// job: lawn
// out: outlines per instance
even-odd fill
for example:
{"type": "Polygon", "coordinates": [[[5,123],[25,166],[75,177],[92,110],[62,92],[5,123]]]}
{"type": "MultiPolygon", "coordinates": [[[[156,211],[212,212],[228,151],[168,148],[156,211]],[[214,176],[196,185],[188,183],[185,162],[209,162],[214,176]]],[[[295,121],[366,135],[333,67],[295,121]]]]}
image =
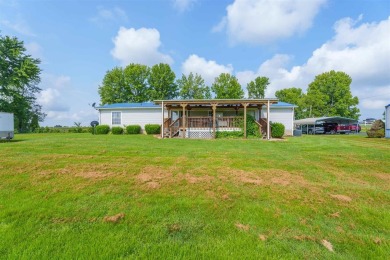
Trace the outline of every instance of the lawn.
{"type": "Polygon", "coordinates": [[[383,259],[388,257],[390,250],[390,140],[370,139],[357,135],[308,136],[289,138],[283,141],[237,140],[206,140],[158,139],[151,136],[95,136],[88,134],[19,134],[13,142],[0,142],[0,258],[19,259],[49,259],[68,258],[75,259],[120,258],[253,259],[266,258],[275,259],[286,258],[383,259]]]}

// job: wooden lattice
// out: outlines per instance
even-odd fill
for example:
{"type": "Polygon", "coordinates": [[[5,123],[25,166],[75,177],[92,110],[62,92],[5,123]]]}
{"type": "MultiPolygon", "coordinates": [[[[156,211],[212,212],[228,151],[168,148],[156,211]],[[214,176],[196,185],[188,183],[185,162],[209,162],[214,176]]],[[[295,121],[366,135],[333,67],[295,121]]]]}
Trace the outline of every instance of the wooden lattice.
{"type": "Polygon", "coordinates": [[[196,130],[188,129],[186,136],[186,137],[190,138],[201,139],[209,139],[213,138],[213,134],[211,130],[207,131],[203,130],[196,130]]]}

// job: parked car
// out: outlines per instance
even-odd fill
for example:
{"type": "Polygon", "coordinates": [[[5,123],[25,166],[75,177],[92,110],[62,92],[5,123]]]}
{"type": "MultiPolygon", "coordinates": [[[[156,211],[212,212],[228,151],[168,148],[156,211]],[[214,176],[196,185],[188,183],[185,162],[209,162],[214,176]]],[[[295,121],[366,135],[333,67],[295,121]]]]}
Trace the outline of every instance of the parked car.
{"type": "Polygon", "coordinates": [[[348,124],[338,124],[336,128],[336,133],[347,134],[351,133],[350,132],[350,128],[348,124]]]}
{"type": "Polygon", "coordinates": [[[301,132],[304,134],[323,134],[325,133],[324,126],[323,124],[316,124],[315,126],[313,125],[301,125],[301,126],[297,128],[303,131],[301,132]]]}
{"type": "Polygon", "coordinates": [[[361,130],[361,126],[358,124],[353,124],[349,125],[349,130],[352,132],[357,132],[355,131],[360,132],[361,130]]]}
{"type": "Polygon", "coordinates": [[[339,124],[335,123],[324,123],[324,129],[325,133],[328,133],[333,134],[337,133],[337,125],[339,124]]]}

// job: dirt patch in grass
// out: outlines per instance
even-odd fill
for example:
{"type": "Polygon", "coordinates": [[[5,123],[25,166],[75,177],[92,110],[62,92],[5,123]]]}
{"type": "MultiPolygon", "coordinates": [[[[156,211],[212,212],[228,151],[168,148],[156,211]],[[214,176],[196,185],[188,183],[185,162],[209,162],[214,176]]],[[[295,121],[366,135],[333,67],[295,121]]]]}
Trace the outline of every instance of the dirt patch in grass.
{"type": "Polygon", "coordinates": [[[351,202],[352,200],[352,198],[348,196],[339,194],[334,194],[336,195],[330,195],[331,197],[340,201],[347,202],[351,202]]]}
{"type": "Polygon", "coordinates": [[[328,249],[329,251],[334,252],[333,246],[330,242],[326,240],[322,240],[321,243],[324,247],[328,249]]]}
{"type": "Polygon", "coordinates": [[[104,179],[109,177],[113,175],[112,173],[108,173],[96,171],[83,171],[76,173],[75,176],[80,177],[82,177],[88,179],[104,179]]]}
{"type": "Polygon", "coordinates": [[[125,216],[125,214],[123,213],[118,213],[118,214],[111,216],[105,216],[103,219],[104,222],[111,223],[117,223],[122,220],[125,216]]]}
{"type": "Polygon", "coordinates": [[[162,186],[161,185],[159,182],[151,181],[146,183],[146,187],[149,189],[158,189],[162,186]]]}
{"type": "Polygon", "coordinates": [[[287,179],[279,178],[272,178],[271,181],[272,183],[282,185],[282,186],[286,186],[290,184],[290,183],[287,179]]]}
{"type": "Polygon", "coordinates": [[[237,229],[245,231],[249,231],[250,227],[249,225],[245,225],[240,223],[236,223],[235,226],[237,229]]]}
{"type": "Polygon", "coordinates": [[[339,218],[340,216],[340,212],[336,212],[328,215],[331,217],[334,218],[339,218]]]}
{"type": "Polygon", "coordinates": [[[390,174],[381,173],[377,173],[372,175],[376,176],[375,177],[381,180],[383,180],[389,183],[390,183],[390,174]]]}
{"type": "MultiPolygon", "coordinates": [[[[173,172],[177,171],[176,167],[165,168],[153,166],[147,166],[141,170],[141,173],[136,176],[136,180],[140,183],[146,185],[147,188],[152,189],[157,189],[163,186],[177,185],[183,182],[183,181],[189,184],[209,184],[213,182],[216,178],[212,176],[206,175],[194,175],[189,173],[183,174],[179,173],[173,174],[173,172]]],[[[207,188],[205,185],[205,189],[207,188]]]]}
{"type": "Polygon", "coordinates": [[[261,241],[266,241],[267,240],[267,236],[262,234],[258,234],[260,235],[258,236],[261,241]]]}

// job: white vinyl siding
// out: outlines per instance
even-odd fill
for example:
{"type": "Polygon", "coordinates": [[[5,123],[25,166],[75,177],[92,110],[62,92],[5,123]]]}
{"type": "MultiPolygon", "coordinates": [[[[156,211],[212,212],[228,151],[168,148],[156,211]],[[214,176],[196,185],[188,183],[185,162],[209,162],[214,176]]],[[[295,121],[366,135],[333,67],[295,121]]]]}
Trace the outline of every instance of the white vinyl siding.
{"type": "MultiPolygon", "coordinates": [[[[282,123],[285,127],[285,135],[292,135],[293,131],[293,108],[275,108],[271,107],[270,110],[270,121],[273,122],[277,122],[282,123]]],[[[267,117],[267,113],[266,108],[262,110],[262,117],[265,118],[267,117]]]]}
{"type": "Polygon", "coordinates": [[[122,112],[114,111],[111,114],[112,121],[112,125],[121,125],[122,123],[122,112]]]}
{"type": "MultiPolygon", "coordinates": [[[[119,112],[121,115],[120,126],[136,125],[140,125],[143,130],[146,124],[157,124],[161,125],[162,119],[161,108],[133,108],[129,109],[117,109],[113,111],[108,109],[100,110],[100,120],[99,125],[109,125],[110,127],[115,126],[119,126],[118,124],[113,124],[112,113],[119,112]]],[[[167,117],[167,111],[165,111],[165,117],[167,117]]]]}

